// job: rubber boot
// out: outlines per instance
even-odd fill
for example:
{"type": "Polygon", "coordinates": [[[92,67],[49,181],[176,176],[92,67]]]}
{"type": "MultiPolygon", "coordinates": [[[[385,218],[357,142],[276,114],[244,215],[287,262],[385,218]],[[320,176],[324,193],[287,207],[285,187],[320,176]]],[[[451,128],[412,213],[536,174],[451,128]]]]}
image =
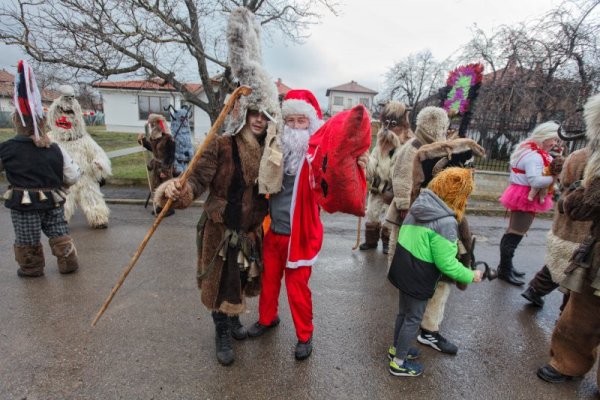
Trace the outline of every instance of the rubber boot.
{"type": "Polygon", "coordinates": [[[218,312],[213,312],[212,315],[215,326],[215,330],[216,356],[219,363],[225,366],[231,365],[234,361],[234,354],[232,346],[230,325],[228,316],[226,314],[218,312]]]}
{"type": "Polygon", "coordinates": [[[522,286],[525,282],[521,280],[514,274],[512,261],[516,249],[523,236],[509,233],[503,235],[500,244],[500,262],[498,266],[498,278],[516,286],[522,286]]]}
{"type": "Polygon", "coordinates": [[[229,319],[230,326],[231,332],[232,337],[237,340],[242,340],[246,338],[247,338],[248,334],[247,330],[242,324],[239,318],[239,316],[230,316],[229,319]]]}
{"type": "Polygon", "coordinates": [[[14,245],[14,252],[16,261],[20,267],[17,271],[17,275],[21,277],[36,277],[43,276],[45,264],[43,249],[41,242],[34,245],[14,245]]]}
{"type": "Polygon", "coordinates": [[[68,274],[75,271],[79,268],[77,253],[73,240],[68,234],[64,236],[49,239],[49,242],[53,255],[57,257],[58,267],[60,274],[68,274]]]}
{"type": "Polygon", "coordinates": [[[378,222],[365,222],[365,242],[360,245],[359,248],[361,250],[366,250],[378,248],[377,247],[380,236],[381,224],[378,222]]]}
{"type": "Polygon", "coordinates": [[[388,254],[389,250],[390,230],[390,228],[384,225],[381,229],[382,250],[383,254],[388,254]]]}

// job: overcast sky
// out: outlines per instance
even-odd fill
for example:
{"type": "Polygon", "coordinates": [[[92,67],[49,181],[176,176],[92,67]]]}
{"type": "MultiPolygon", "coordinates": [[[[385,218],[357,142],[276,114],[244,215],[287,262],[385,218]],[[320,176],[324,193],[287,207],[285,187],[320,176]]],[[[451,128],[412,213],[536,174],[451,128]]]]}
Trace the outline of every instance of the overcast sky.
{"type": "MultiPolygon", "coordinates": [[[[322,107],[326,106],[325,92],[327,88],[355,80],[362,85],[381,92],[385,72],[397,61],[410,54],[429,48],[437,60],[442,60],[458,51],[471,37],[470,29],[475,23],[489,33],[493,27],[532,19],[557,6],[560,2],[556,0],[511,0],[495,1],[469,0],[423,0],[411,1],[389,0],[340,0],[340,16],[325,15],[320,25],[312,26],[310,38],[302,44],[285,44],[275,38],[269,43],[265,43],[263,49],[266,67],[274,79],[281,78],[289,87],[310,89],[317,95],[322,107]]],[[[20,54],[19,50],[0,45],[0,68],[12,70],[20,54]]]]}

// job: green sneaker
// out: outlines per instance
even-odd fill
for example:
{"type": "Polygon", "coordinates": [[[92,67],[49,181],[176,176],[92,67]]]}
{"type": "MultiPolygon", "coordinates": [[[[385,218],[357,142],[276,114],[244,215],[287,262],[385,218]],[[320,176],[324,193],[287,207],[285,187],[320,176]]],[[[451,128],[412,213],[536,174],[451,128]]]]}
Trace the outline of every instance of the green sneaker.
{"type": "MultiPolygon", "coordinates": [[[[420,356],[420,352],[421,351],[416,348],[412,347],[410,347],[407,354],[407,359],[412,360],[416,359],[420,356]]],[[[396,354],[396,349],[394,346],[390,346],[388,350],[388,358],[391,362],[393,360],[396,354]]]]}
{"type": "Polygon", "coordinates": [[[393,359],[389,365],[389,371],[392,375],[397,376],[415,377],[420,375],[423,373],[424,369],[422,365],[414,361],[410,360],[404,360],[403,365],[398,365],[393,359]]]}

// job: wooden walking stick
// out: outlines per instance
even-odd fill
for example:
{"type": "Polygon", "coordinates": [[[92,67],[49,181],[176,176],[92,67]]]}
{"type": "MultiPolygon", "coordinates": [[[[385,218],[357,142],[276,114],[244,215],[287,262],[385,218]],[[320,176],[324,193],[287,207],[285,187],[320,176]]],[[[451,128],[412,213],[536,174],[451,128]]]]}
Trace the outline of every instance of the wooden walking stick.
{"type": "Polygon", "coordinates": [[[358,248],[360,243],[361,229],[362,223],[361,225],[362,219],[362,217],[359,217],[358,219],[357,232],[357,237],[355,245],[352,249],[353,251],[357,249],[358,248]]]}
{"type": "Polygon", "coordinates": [[[156,205],[153,197],[153,193],[150,175],[148,168],[148,162],[147,149],[142,145],[143,149],[144,159],[146,166],[145,171],[146,169],[146,173],[149,190],[149,196],[147,200],[146,201],[144,209],[145,208],[146,208],[148,204],[148,200],[152,200],[154,215],[156,215],[156,205]]]}
{"type": "MultiPolygon", "coordinates": [[[[208,134],[203,143],[194,155],[187,168],[179,178],[178,180],[183,187],[208,145],[216,134],[230,110],[232,109],[237,99],[241,96],[248,96],[253,90],[247,86],[239,86],[231,95],[208,134]]],[[[173,200],[169,198],[167,202],[160,213],[155,219],[152,226],[138,247],[135,253],[127,266],[114,286],[95,317],[91,325],[94,327],[109,305],[116,293],[119,289],[139,258],[147,243],[170,208],[173,200]]]]}

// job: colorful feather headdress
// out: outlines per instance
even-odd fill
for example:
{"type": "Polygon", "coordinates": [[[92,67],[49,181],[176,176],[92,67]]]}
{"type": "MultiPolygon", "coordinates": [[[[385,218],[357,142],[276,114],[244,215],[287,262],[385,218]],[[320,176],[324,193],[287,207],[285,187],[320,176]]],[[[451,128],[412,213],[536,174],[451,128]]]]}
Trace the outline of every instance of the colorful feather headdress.
{"type": "Polygon", "coordinates": [[[20,60],[18,64],[18,70],[15,78],[14,95],[14,104],[23,126],[26,126],[25,117],[31,117],[33,122],[34,128],[35,139],[39,140],[42,132],[38,122],[42,120],[44,115],[43,110],[40,92],[38,88],[33,70],[26,60],[20,60]]]}

